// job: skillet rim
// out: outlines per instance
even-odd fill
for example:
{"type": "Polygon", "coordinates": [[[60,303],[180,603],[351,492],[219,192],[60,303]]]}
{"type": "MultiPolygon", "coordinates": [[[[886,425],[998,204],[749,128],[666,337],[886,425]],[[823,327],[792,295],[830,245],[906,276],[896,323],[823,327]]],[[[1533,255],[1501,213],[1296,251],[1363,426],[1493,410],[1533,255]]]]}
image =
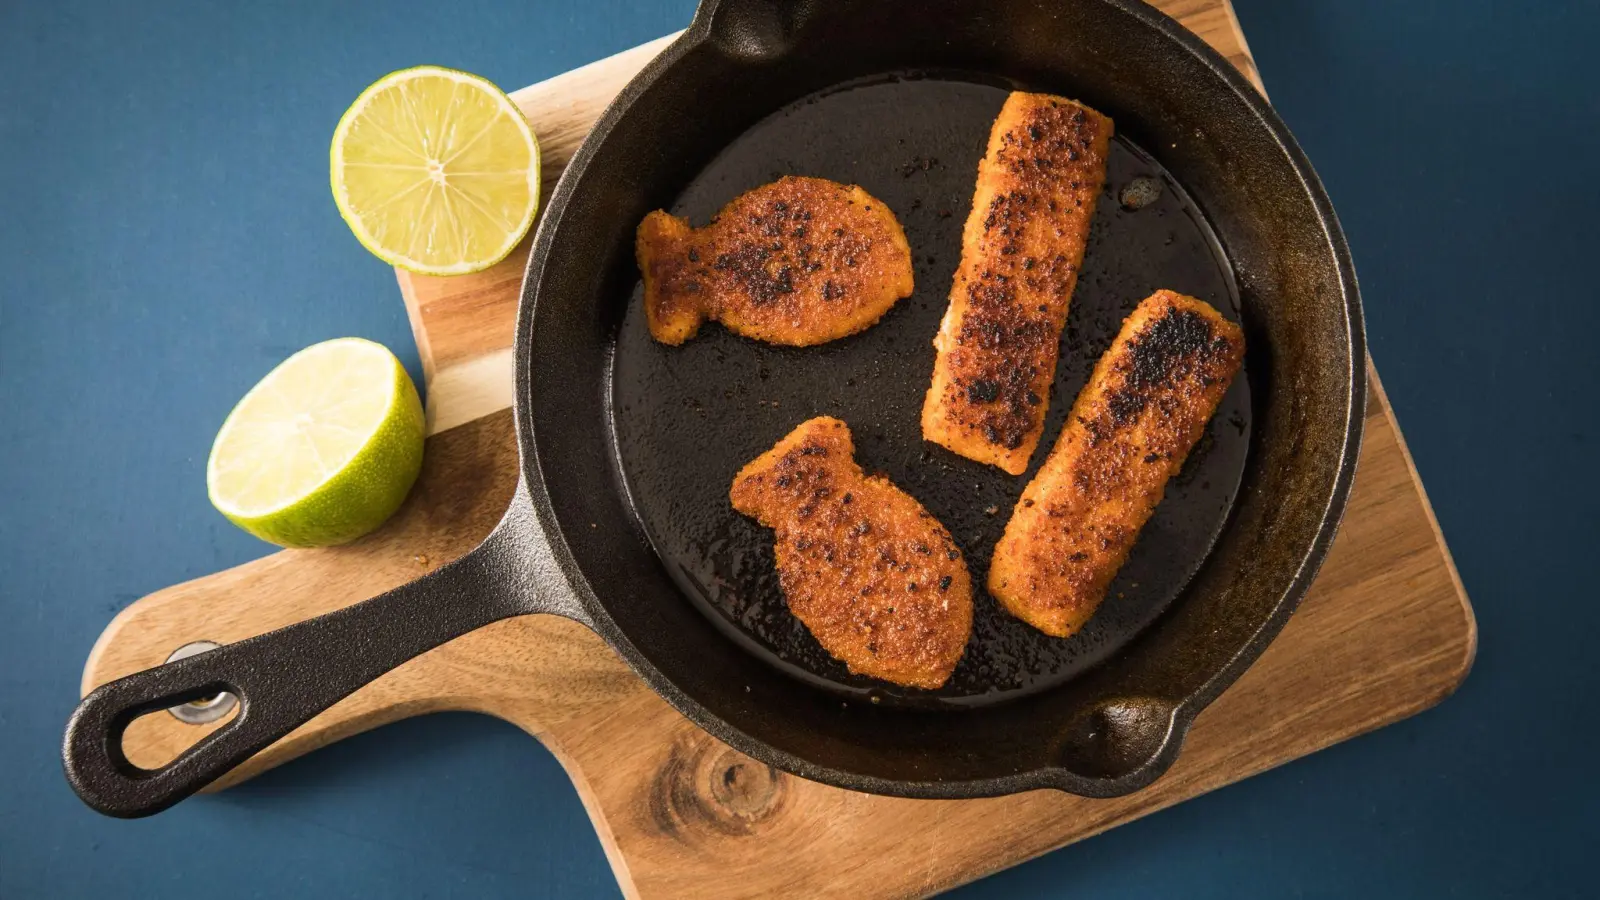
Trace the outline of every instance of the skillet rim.
{"type": "Polygon", "coordinates": [[[1322,182],[1284,122],[1257,89],[1233,65],[1191,31],[1161,11],[1138,0],[1080,0],[1106,6],[1158,31],[1222,81],[1285,156],[1322,229],[1322,242],[1332,253],[1347,325],[1348,358],[1345,437],[1317,531],[1301,556],[1300,564],[1271,612],[1225,664],[1175,706],[1159,752],[1138,768],[1113,778],[1084,776],[1055,764],[994,777],[938,781],[899,780],[858,773],[815,763],[753,737],[708,710],[665,675],[625,636],[591,587],[565,537],[553,506],[532,428],[530,402],[534,390],[531,346],[537,322],[539,285],[559,225],[599,149],[636,100],[684,56],[713,38],[712,23],[720,7],[745,0],[702,0],[689,27],[633,77],[605,109],[567,165],[546,203],[530,252],[520,292],[514,344],[515,372],[514,421],[519,450],[522,486],[534,512],[532,524],[541,534],[560,578],[581,609],[580,621],[600,635],[647,685],[695,725],[752,758],[801,777],[842,788],[883,795],[923,799],[953,799],[998,796],[1047,787],[1086,797],[1105,798],[1127,794],[1151,784],[1176,761],[1195,718],[1250,667],[1287,623],[1319,571],[1345,513],[1363,438],[1368,388],[1365,326],[1358,283],[1348,243],[1322,182]]]}

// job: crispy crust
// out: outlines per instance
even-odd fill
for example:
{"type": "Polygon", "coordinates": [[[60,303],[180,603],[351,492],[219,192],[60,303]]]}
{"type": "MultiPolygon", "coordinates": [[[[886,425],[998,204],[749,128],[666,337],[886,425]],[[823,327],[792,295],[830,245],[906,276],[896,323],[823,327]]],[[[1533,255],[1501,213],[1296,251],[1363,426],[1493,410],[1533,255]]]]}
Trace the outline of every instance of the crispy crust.
{"type": "Polygon", "coordinates": [[[729,495],[734,508],[775,530],[776,562],[781,586],[791,610],[829,652],[855,672],[903,685],[931,689],[944,684],[962,656],[970,634],[973,612],[971,579],[962,555],[948,531],[913,498],[882,476],[866,476],[853,458],[853,440],[844,421],[820,416],[803,423],[771,449],[738,472],[729,495]]]}
{"type": "Polygon", "coordinates": [[[1162,290],[1143,301],[1131,314],[1078,397],[1056,446],[1020,499],[993,556],[987,588],[1006,610],[1045,632],[1062,638],[1077,632],[1095,612],[1147,520],[1161,500],[1169,478],[1178,472],[1243,362],[1244,342],[1241,330],[1201,300],[1162,290]]]}
{"type": "Polygon", "coordinates": [[[647,319],[654,338],[675,346],[694,336],[705,319],[717,320],[735,334],[777,344],[807,347],[856,333],[873,325],[900,299],[913,293],[911,253],[901,226],[889,208],[860,188],[821,179],[789,176],[734,198],[705,228],[692,229],[687,221],[658,210],[647,215],[636,232],[636,257],[643,276],[647,319]]]}
{"type": "Polygon", "coordinates": [[[950,304],[934,343],[939,353],[921,419],[924,437],[963,456],[1020,476],[1040,441],[1059,350],[1059,343],[1105,173],[1112,120],[1078,103],[1051,95],[1012,93],[993,125],[986,155],[980,164],[973,206],[964,230],[962,258],[951,289],[950,304]]]}

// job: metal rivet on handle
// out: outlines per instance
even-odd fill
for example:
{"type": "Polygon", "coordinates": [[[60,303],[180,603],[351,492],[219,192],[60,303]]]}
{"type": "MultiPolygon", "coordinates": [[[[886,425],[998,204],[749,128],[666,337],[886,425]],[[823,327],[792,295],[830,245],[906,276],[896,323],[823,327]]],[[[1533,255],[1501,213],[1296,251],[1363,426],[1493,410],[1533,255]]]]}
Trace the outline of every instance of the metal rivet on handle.
{"type": "MultiPolygon", "coordinates": [[[[237,704],[236,695],[226,692],[211,696],[167,709],[174,717],[187,724],[199,725],[215,722],[227,715],[237,704]]],[[[201,640],[189,643],[175,650],[165,661],[170,663],[219,648],[219,643],[201,640]]]]}

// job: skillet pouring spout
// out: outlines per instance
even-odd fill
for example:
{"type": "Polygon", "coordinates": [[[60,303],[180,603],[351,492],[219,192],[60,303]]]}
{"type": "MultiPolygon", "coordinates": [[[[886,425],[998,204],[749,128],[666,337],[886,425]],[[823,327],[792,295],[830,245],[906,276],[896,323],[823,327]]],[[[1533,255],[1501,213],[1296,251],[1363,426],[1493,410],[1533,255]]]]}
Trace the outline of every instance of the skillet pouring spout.
{"type": "Polygon", "coordinates": [[[354,606],[107,683],[86,696],[68,721],[63,748],[65,771],[74,790],[89,807],[113,817],[132,818],[158,813],[194,793],[372,680],[429,650],[499,619],[533,613],[555,613],[587,623],[587,617],[557,574],[553,577],[525,485],[520,485],[505,516],[486,540],[466,556],[417,580],[354,606]],[[238,716],[159,769],[144,769],[130,762],[121,744],[127,727],[138,717],[225,691],[240,701],[238,716]]]}

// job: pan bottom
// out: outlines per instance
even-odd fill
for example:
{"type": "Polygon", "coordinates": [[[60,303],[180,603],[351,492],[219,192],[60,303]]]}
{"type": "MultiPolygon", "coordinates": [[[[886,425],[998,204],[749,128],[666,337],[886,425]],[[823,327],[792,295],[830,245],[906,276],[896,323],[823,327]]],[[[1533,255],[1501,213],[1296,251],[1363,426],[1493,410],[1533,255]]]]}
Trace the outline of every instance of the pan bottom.
{"type": "Polygon", "coordinates": [[[660,345],[650,337],[637,285],[614,341],[609,414],[617,472],[643,532],[687,598],[733,641],[793,677],[848,697],[899,706],[959,707],[1000,702],[1059,685],[1116,653],[1180,596],[1226,522],[1244,469],[1250,438],[1249,377],[1237,379],[1180,475],[1173,480],[1094,619],[1072,639],[1051,638],[1009,616],[982,590],[991,554],[1017,499],[1053,445],[1073,400],[1129,311],[1158,287],[1200,297],[1237,322],[1239,301],[1230,263],[1199,208],[1152,156],[1120,135],[1115,141],[1066,329],[1043,440],[1026,475],[1016,478],[921,440],[920,411],[934,362],[933,344],[959,257],[961,234],[990,127],[1011,87],[945,75],[903,74],[844,85],[801,100],[764,119],[734,141],[686,187],[670,211],[699,226],[740,193],[790,173],[859,184],[896,212],[914,252],[916,291],[860,335],[810,349],[781,348],[738,338],[713,324],[679,348],[660,345]],[[965,554],[977,588],[972,639],[951,680],[937,691],[906,689],[851,674],[789,613],[776,578],[772,533],[732,510],[727,493],[736,472],[806,418],[835,415],[851,425],[862,467],[885,474],[919,501],[950,530],[965,554]]]}

